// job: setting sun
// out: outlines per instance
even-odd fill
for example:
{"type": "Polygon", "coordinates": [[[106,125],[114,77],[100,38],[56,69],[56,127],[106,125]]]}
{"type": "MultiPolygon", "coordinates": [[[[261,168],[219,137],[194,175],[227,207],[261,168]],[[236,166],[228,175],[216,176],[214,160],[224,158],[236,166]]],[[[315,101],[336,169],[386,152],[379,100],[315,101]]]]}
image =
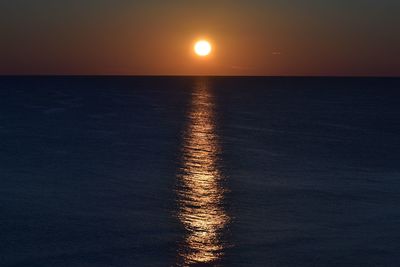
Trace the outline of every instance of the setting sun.
{"type": "Polygon", "coordinates": [[[212,50],[212,46],[211,45],[208,41],[204,40],[199,40],[201,41],[197,41],[194,46],[194,51],[197,55],[202,57],[206,56],[210,54],[212,50]]]}

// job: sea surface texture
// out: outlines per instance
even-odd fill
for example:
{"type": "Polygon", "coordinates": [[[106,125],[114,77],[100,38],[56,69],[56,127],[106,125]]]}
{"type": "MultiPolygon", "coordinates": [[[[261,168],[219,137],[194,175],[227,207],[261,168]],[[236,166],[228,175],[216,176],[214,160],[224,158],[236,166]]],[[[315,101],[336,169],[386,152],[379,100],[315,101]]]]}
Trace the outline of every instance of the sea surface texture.
{"type": "Polygon", "coordinates": [[[211,77],[0,77],[0,267],[119,267],[138,266],[204,266],[337,267],[400,266],[400,78],[311,78],[211,77]]]}

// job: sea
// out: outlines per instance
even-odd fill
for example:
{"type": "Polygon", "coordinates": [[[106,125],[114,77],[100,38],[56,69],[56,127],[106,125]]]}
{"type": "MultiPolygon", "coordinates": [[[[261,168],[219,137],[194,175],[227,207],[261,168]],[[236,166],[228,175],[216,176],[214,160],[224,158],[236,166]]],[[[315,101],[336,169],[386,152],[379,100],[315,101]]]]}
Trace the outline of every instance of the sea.
{"type": "Polygon", "coordinates": [[[0,267],[94,267],[195,266],[337,267],[400,266],[400,78],[272,77],[188,77],[49,76],[25,77],[0,77],[0,267]]]}

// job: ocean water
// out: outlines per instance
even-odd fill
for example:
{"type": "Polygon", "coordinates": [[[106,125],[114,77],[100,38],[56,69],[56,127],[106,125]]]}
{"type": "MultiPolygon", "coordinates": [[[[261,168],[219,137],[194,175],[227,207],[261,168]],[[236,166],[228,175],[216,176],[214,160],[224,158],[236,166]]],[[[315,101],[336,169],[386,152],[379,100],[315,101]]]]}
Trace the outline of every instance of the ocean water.
{"type": "Polygon", "coordinates": [[[213,266],[305,266],[400,266],[400,78],[310,78],[212,77],[0,77],[0,266],[8,267],[213,266]]]}

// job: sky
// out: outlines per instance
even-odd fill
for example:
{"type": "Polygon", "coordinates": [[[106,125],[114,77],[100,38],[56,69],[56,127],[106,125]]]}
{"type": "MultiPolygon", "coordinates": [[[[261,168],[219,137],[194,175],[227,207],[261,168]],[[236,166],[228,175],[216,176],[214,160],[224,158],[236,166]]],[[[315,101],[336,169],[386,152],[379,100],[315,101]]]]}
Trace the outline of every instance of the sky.
{"type": "Polygon", "coordinates": [[[262,1],[253,0],[239,1],[174,1],[152,0],[143,1],[111,0],[0,0],[0,74],[16,74],[151,75],[247,75],[288,76],[400,76],[400,0],[296,0],[262,1]],[[192,46],[198,38],[206,38],[213,44],[213,52],[208,58],[199,58],[193,52],[192,46]]]}

